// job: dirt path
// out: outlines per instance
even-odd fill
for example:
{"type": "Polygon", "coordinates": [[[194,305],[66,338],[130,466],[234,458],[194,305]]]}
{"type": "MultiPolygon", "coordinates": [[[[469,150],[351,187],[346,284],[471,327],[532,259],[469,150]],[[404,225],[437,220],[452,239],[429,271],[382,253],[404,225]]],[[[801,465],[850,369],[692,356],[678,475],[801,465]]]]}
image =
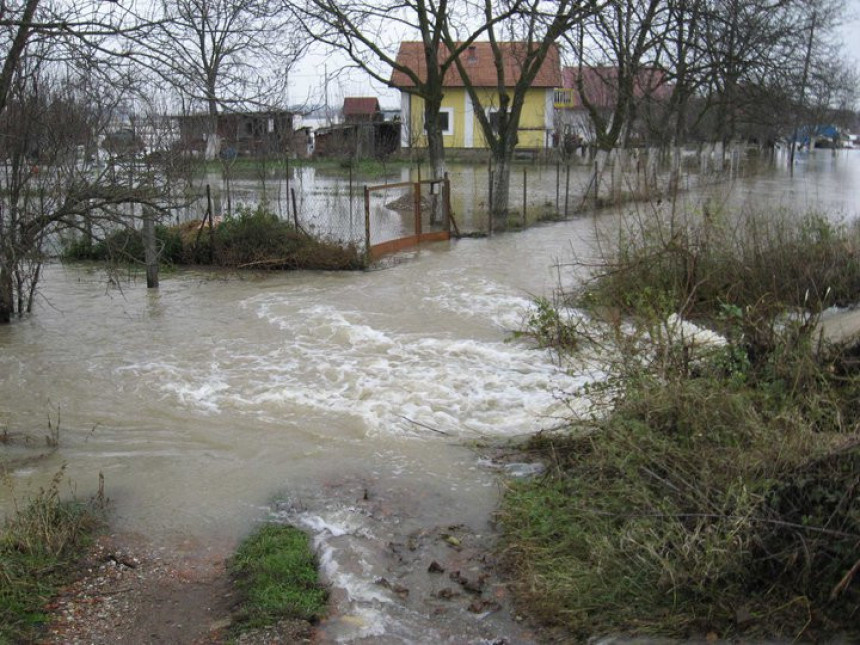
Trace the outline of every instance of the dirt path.
{"type": "MultiPolygon", "coordinates": [[[[65,589],[50,607],[53,617],[41,642],[71,644],[113,644],[168,643],[172,645],[207,645],[227,642],[227,631],[231,623],[231,613],[236,601],[232,591],[225,563],[232,550],[229,545],[205,545],[192,541],[157,548],[138,535],[103,535],[90,551],[81,578],[65,589]]],[[[271,628],[247,633],[237,642],[245,644],[266,643],[270,644],[312,642],[312,631],[304,621],[284,621],[271,628]]]]}
{"type": "MultiPolygon", "coordinates": [[[[333,586],[328,618],[313,629],[303,621],[284,621],[268,629],[243,634],[238,643],[388,643],[421,642],[422,633],[437,642],[520,645],[543,642],[515,617],[506,585],[500,579],[492,550],[493,534],[477,532],[466,526],[427,526],[401,533],[400,518],[385,499],[360,502],[356,511],[370,522],[354,535],[329,536],[322,544],[331,553],[332,542],[337,543],[340,572],[353,576],[374,592],[373,611],[385,612],[387,631],[366,633],[356,628],[368,603],[358,602],[350,589],[333,586]]],[[[238,601],[231,588],[226,562],[235,548],[235,544],[206,544],[193,540],[167,545],[156,545],[139,535],[115,534],[101,537],[90,551],[80,579],[65,589],[50,607],[52,618],[41,643],[119,644],[160,643],[205,645],[228,642],[231,614],[238,601]]]]}
{"type": "Polygon", "coordinates": [[[225,558],[229,552],[224,546],[206,546],[190,542],[158,548],[135,535],[109,535],[100,538],[89,553],[82,578],[67,588],[51,607],[53,615],[44,643],[127,643],[158,642],[182,644],[219,642],[224,630],[229,624],[230,611],[234,602],[225,567],[225,558]]]}

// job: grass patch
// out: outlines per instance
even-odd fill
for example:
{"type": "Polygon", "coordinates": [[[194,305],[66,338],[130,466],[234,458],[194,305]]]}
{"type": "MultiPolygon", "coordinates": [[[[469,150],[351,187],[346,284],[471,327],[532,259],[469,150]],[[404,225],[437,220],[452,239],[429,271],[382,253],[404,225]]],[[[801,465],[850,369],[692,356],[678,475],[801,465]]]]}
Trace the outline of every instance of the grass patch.
{"type": "Polygon", "coordinates": [[[46,605],[62,586],[75,578],[76,566],[100,524],[103,508],[102,497],[89,504],[60,499],[60,489],[64,475],[64,466],[56,474],[47,488],[43,489],[24,506],[16,507],[13,514],[6,520],[0,533],[0,642],[29,642],[36,638],[40,627],[47,621],[46,605]]]}
{"type": "Polygon", "coordinates": [[[712,633],[720,638],[791,639],[860,639],[860,375],[857,348],[827,346],[816,334],[817,314],[830,303],[860,300],[857,229],[836,227],[816,217],[760,221],[752,216],[725,222],[724,235],[713,231],[724,225],[705,219],[681,227],[656,220],[627,222],[605,260],[581,290],[565,296],[582,314],[569,316],[563,305],[539,302],[524,334],[565,354],[597,357],[608,377],[587,392],[608,405],[590,416],[572,419],[565,432],[541,434],[526,445],[550,465],[543,479],[511,484],[500,515],[506,559],[514,574],[521,611],[581,638],[609,634],[703,638],[712,633]],[[693,318],[723,335],[689,328],[682,317],[693,318]],[[710,233],[692,234],[700,226],[713,228],[710,233]]]}
{"type": "Polygon", "coordinates": [[[282,620],[298,620],[315,622],[324,615],[328,596],[327,590],[319,583],[315,557],[310,549],[307,535],[297,528],[287,525],[267,524],[243,541],[231,563],[230,570],[241,598],[237,619],[241,630],[263,627],[274,624],[282,620]]]}

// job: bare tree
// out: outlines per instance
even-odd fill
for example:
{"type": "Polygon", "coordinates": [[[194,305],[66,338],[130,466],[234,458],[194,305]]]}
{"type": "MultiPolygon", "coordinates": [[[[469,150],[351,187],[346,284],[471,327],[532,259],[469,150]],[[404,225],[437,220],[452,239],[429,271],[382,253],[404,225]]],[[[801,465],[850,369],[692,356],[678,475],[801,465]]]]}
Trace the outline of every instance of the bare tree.
{"type": "Polygon", "coordinates": [[[577,67],[575,82],[580,101],[589,114],[594,129],[596,149],[607,153],[618,145],[622,137],[629,137],[631,124],[635,117],[638,102],[649,89],[649,73],[655,68],[661,43],[655,36],[654,27],[666,6],[663,0],[621,0],[607,4],[601,11],[594,13],[591,20],[583,22],[567,34],[567,42],[576,59],[577,67]]]}
{"type": "MultiPolygon", "coordinates": [[[[495,82],[488,95],[475,82],[474,66],[469,66],[468,55],[457,54],[453,61],[468,93],[493,161],[491,216],[503,227],[508,220],[510,174],[514,151],[519,141],[519,128],[527,95],[540,74],[555,86],[561,86],[560,63],[557,41],[570,29],[596,8],[592,5],[574,0],[562,0],[549,4],[537,0],[515,1],[506,5],[484,0],[481,8],[491,51],[495,82]]],[[[446,46],[449,51],[463,50],[453,33],[450,25],[446,24],[444,32],[446,46]]]]}
{"type": "Polygon", "coordinates": [[[220,149],[218,114],[224,111],[284,105],[290,69],[304,49],[306,42],[303,33],[289,24],[287,13],[283,12],[277,0],[161,0],[158,20],[151,31],[137,40],[137,52],[158,77],[167,80],[188,103],[190,110],[200,108],[208,115],[206,158],[215,158],[220,149]]]}
{"type": "Polygon", "coordinates": [[[21,3],[5,2],[0,5],[0,47],[6,55],[0,79],[0,195],[0,324],[30,311],[44,260],[56,251],[56,245],[65,231],[79,230],[90,236],[94,229],[129,225],[129,204],[148,204],[162,213],[169,205],[165,175],[154,171],[120,179],[114,168],[95,164],[100,140],[109,132],[119,98],[126,92],[129,71],[125,57],[114,57],[124,49],[123,39],[139,34],[145,23],[128,10],[97,2],[27,0],[21,3]]]}
{"type": "Polygon", "coordinates": [[[445,35],[451,21],[458,18],[458,12],[467,8],[465,4],[457,4],[444,0],[387,0],[380,2],[373,0],[308,0],[302,5],[289,5],[308,33],[335,50],[345,53],[353,64],[381,83],[398,89],[423,101],[424,123],[428,154],[434,177],[441,178],[445,171],[443,132],[440,120],[446,74],[454,67],[456,59],[495,22],[507,19],[517,11],[521,2],[517,0],[485,21],[482,16],[460,31],[460,37],[455,44],[445,35]],[[410,47],[398,56],[400,43],[415,40],[420,43],[420,49],[410,47]]]}

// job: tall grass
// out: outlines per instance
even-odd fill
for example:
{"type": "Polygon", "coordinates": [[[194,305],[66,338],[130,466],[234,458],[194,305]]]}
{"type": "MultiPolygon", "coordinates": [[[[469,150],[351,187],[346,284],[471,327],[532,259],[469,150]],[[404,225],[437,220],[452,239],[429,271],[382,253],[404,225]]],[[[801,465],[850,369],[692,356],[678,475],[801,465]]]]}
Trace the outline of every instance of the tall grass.
{"type": "Polygon", "coordinates": [[[67,583],[73,575],[75,566],[100,523],[105,499],[101,495],[88,504],[62,499],[60,493],[65,473],[64,465],[54,476],[48,486],[42,489],[25,504],[16,506],[0,531],[0,642],[30,642],[47,618],[45,606],[63,584],[67,583]]]}
{"type": "MultiPolygon", "coordinates": [[[[851,349],[830,346],[817,334],[817,315],[830,304],[860,301],[860,247],[857,228],[835,226],[818,217],[787,218],[751,214],[729,220],[708,213],[684,222],[637,218],[625,224],[590,281],[564,301],[586,309],[590,323],[552,331],[563,353],[599,347],[609,376],[603,386],[613,404],[607,415],[572,420],[566,432],[540,435],[528,445],[551,464],[544,479],[511,486],[500,517],[506,533],[505,552],[516,577],[522,609],[580,636],[606,633],[775,638],[860,637],[860,374],[851,349]],[[679,314],[720,331],[724,337],[686,332],[679,314]]],[[[557,324],[572,317],[545,314],[532,320],[557,324]]],[[[539,328],[532,335],[548,338],[539,328]]]]}

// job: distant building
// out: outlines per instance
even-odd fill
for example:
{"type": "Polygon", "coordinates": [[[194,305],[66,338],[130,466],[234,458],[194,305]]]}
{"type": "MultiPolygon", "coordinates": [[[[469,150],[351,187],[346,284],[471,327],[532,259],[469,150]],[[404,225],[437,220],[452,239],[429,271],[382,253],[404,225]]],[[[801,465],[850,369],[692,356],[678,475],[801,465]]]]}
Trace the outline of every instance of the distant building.
{"type": "Polygon", "coordinates": [[[343,120],[346,124],[379,122],[384,120],[378,99],[374,97],[345,97],[342,110],[343,120]]]}
{"type": "MultiPolygon", "coordinates": [[[[555,90],[554,103],[557,126],[557,139],[565,140],[571,137],[583,141],[590,141],[594,139],[593,125],[583,97],[599,112],[607,118],[611,116],[618,98],[618,68],[613,66],[593,66],[591,67],[565,67],[562,71],[562,86],[555,90]],[[582,90],[580,95],[580,79],[582,90]]],[[[673,90],[662,71],[654,68],[643,68],[634,80],[633,99],[640,105],[661,103],[667,101],[673,90]]]]}
{"type": "Polygon", "coordinates": [[[314,137],[314,153],[318,156],[332,156],[356,158],[383,158],[398,150],[400,137],[400,122],[386,121],[377,97],[346,97],[341,111],[343,122],[316,129],[314,137]]]}
{"type": "MultiPolygon", "coordinates": [[[[291,150],[294,136],[292,112],[282,110],[272,111],[240,112],[219,114],[217,120],[217,133],[220,138],[220,154],[238,156],[265,156],[285,153],[291,150]]],[[[179,145],[185,150],[200,154],[206,152],[211,126],[211,117],[204,113],[176,116],[179,126],[179,145]]]]}

